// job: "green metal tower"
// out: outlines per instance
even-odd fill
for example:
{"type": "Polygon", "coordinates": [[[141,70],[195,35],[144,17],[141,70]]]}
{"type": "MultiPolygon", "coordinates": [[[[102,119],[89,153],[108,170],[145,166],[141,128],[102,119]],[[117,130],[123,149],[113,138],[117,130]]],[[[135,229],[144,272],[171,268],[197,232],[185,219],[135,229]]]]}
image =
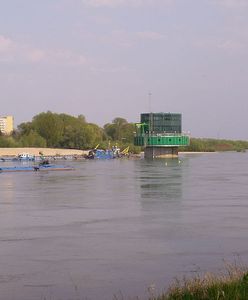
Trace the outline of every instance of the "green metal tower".
{"type": "Polygon", "coordinates": [[[175,113],[142,113],[141,116],[140,123],[136,123],[136,132],[134,140],[134,144],[138,146],[144,146],[145,158],[168,157],[178,157],[178,146],[188,146],[190,142],[190,136],[182,133],[182,118],[181,114],[175,113]]]}

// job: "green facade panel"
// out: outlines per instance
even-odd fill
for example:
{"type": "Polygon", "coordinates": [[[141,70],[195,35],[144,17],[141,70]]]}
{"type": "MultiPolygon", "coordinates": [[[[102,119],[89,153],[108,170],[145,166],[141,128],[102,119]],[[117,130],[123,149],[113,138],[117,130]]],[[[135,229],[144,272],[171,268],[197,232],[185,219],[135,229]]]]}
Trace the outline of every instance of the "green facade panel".
{"type": "Polygon", "coordinates": [[[142,113],[141,116],[141,123],[145,124],[143,129],[145,133],[151,132],[156,133],[181,133],[182,131],[182,118],[181,114],[177,113],[142,113]]]}
{"type": "Polygon", "coordinates": [[[135,136],[134,139],[134,145],[139,146],[144,146],[145,142],[144,144],[144,137],[142,136],[135,136]]]}
{"type": "Polygon", "coordinates": [[[185,135],[167,136],[161,136],[145,135],[143,136],[136,136],[134,139],[134,144],[137,146],[145,146],[162,147],[181,146],[188,146],[190,142],[190,140],[189,136],[185,135]]]}

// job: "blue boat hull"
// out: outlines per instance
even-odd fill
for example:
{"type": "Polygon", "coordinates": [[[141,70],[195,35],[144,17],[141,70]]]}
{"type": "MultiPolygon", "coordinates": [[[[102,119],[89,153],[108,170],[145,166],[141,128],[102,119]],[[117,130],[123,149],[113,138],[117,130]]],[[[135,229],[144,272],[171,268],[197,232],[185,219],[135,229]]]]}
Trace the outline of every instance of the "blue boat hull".
{"type": "Polygon", "coordinates": [[[99,159],[106,160],[115,158],[115,155],[113,151],[111,150],[104,150],[99,149],[95,150],[91,150],[87,156],[84,157],[87,159],[99,159]]]}
{"type": "Polygon", "coordinates": [[[60,171],[73,170],[74,168],[68,166],[56,165],[52,165],[48,164],[46,165],[28,166],[23,166],[5,167],[0,167],[0,172],[23,172],[40,171],[60,171]]]}

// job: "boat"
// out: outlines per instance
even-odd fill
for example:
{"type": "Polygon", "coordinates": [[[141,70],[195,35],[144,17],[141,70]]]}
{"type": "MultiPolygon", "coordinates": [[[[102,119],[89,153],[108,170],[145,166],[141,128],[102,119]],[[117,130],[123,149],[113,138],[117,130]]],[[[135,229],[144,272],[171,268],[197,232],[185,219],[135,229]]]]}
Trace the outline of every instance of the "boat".
{"type": "Polygon", "coordinates": [[[74,168],[67,166],[52,164],[39,164],[41,165],[26,166],[22,166],[4,167],[0,167],[0,172],[28,172],[49,171],[61,171],[74,170],[74,168]]]}
{"type": "Polygon", "coordinates": [[[95,153],[95,158],[100,159],[111,159],[115,158],[114,153],[112,150],[105,150],[97,149],[95,153]]]}
{"type": "Polygon", "coordinates": [[[90,150],[88,155],[85,156],[86,159],[111,159],[115,158],[115,156],[112,150],[92,149],[94,150],[90,150]]]}
{"type": "Polygon", "coordinates": [[[88,155],[85,155],[85,158],[88,159],[110,159],[119,158],[128,154],[129,148],[130,147],[125,148],[121,153],[120,150],[117,146],[113,146],[112,149],[108,149],[104,150],[102,149],[98,149],[98,144],[94,149],[89,151],[88,155]]]}
{"type": "Polygon", "coordinates": [[[18,153],[17,160],[26,161],[33,161],[35,160],[35,156],[31,154],[27,153],[20,153],[19,155],[18,153]]]}

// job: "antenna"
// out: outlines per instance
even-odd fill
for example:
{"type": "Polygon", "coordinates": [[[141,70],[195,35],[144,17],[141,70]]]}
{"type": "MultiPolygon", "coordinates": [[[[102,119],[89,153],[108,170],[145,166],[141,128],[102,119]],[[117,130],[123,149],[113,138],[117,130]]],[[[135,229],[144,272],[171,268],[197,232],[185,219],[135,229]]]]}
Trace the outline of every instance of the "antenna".
{"type": "Polygon", "coordinates": [[[153,118],[151,106],[151,99],[152,93],[149,91],[148,95],[149,99],[149,134],[153,132],[153,118]]]}
{"type": "Polygon", "coordinates": [[[149,112],[153,111],[151,109],[151,98],[152,94],[149,90],[148,94],[149,106],[149,112]]]}

